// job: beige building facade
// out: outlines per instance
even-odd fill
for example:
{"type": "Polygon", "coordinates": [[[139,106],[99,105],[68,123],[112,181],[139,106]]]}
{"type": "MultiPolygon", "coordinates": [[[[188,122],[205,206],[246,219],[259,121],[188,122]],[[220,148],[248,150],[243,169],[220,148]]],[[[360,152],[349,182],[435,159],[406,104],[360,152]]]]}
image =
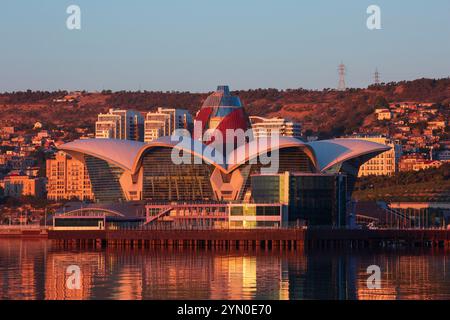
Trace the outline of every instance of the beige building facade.
{"type": "Polygon", "coordinates": [[[358,177],[369,176],[388,176],[393,175],[399,171],[399,163],[402,153],[402,148],[400,143],[384,136],[357,136],[353,138],[377,143],[385,145],[392,149],[382,153],[363,164],[360,168],[359,172],[358,177]]]}
{"type": "Polygon", "coordinates": [[[47,199],[56,201],[68,199],[89,200],[93,200],[93,194],[88,172],[86,166],[83,161],[76,158],[75,156],[69,155],[63,152],[58,152],[53,159],[48,159],[46,165],[47,177],[48,181],[47,186],[47,199]]]}
{"type": "Polygon", "coordinates": [[[277,134],[281,136],[292,137],[300,139],[301,137],[301,124],[290,121],[283,118],[267,118],[252,116],[250,118],[253,134],[255,138],[260,138],[269,137],[274,134],[277,134]]]}
{"type": "Polygon", "coordinates": [[[0,187],[2,187],[4,191],[4,196],[19,198],[23,196],[30,196],[40,198],[45,195],[45,178],[30,177],[26,175],[12,175],[4,178],[0,183],[0,187]]]}

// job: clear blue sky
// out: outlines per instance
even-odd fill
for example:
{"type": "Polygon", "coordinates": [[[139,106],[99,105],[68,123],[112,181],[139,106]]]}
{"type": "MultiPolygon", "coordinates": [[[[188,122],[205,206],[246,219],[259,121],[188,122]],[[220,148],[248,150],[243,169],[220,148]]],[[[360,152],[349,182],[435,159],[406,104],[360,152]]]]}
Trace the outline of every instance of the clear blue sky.
{"type": "Polygon", "coordinates": [[[450,73],[450,0],[444,0],[341,0],[227,0],[72,0],[2,0],[0,8],[0,91],[35,89],[138,90],[176,90],[209,91],[219,84],[228,84],[234,89],[263,88],[320,88],[337,86],[337,67],[341,60],[348,66],[347,82],[350,87],[366,87],[372,80],[374,69],[378,67],[383,81],[407,80],[423,77],[448,77],[450,73]],[[72,4],[80,5],[82,12],[82,30],[72,32],[66,28],[66,8],[72,4]],[[382,12],[382,30],[369,31],[366,26],[366,8],[372,4],[380,5],[382,12]]]}

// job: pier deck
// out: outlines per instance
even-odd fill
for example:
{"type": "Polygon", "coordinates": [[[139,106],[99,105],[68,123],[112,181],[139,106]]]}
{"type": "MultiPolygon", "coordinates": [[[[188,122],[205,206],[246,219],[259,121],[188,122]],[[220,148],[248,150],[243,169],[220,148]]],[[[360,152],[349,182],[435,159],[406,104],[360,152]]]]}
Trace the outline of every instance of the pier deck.
{"type": "Polygon", "coordinates": [[[0,226],[0,238],[42,238],[44,239],[48,237],[47,228],[39,226],[0,226]]]}
{"type": "Polygon", "coordinates": [[[328,229],[260,229],[256,230],[115,230],[93,231],[49,231],[49,238],[63,245],[85,245],[94,244],[98,246],[107,246],[111,247],[122,246],[144,247],[159,246],[182,246],[234,248],[244,247],[269,248],[279,247],[286,248],[307,247],[316,248],[355,248],[380,247],[396,245],[400,246],[433,247],[450,247],[450,231],[444,230],[348,230],[340,229],[336,230],[328,229]]]}

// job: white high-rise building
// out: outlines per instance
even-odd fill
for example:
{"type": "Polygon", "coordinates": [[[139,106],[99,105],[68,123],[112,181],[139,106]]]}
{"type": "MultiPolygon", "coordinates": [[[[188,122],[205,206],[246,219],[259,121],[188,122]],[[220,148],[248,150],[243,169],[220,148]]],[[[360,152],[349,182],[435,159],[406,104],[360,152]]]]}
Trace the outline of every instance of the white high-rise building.
{"type": "Polygon", "coordinates": [[[192,130],[193,126],[193,120],[188,110],[182,109],[172,109],[158,108],[158,112],[161,113],[166,114],[170,116],[169,121],[169,135],[170,135],[177,129],[186,129],[190,131],[192,130]]]}
{"type": "Polygon", "coordinates": [[[149,112],[146,116],[144,127],[144,142],[150,142],[155,140],[163,136],[167,136],[171,133],[169,132],[170,120],[170,115],[162,113],[156,112],[149,112]]]}
{"type": "Polygon", "coordinates": [[[109,139],[115,139],[120,137],[120,115],[112,115],[100,114],[96,123],[96,138],[109,139]]]}
{"type": "Polygon", "coordinates": [[[283,118],[266,118],[254,116],[251,116],[250,119],[252,127],[254,138],[268,137],[275,133],[279,134],[281,136],[286,136],[301,139],[301,124],[293,122],[283,118]]]}
{"type": "Polygon", "coordinates": [[[108,113],[98,115],[98,120],[96,123],[96,138],[131,140],[142,141],[144,137],[144,119],[139,111],[129,110],[110,109],[108,113]]]}
{"type": "Polygon", "coordinates": [[[175,130],[180,129],[186,129],[191,132],[193,125],[193,121],[191,116],[187,110],[181,109],[172,109],[158,108],[157,112],[149,112],[146,117],[144,128],[145,128],[144,142],[150,142],[159,138],[159,137],[172,135],[175,130]]]}

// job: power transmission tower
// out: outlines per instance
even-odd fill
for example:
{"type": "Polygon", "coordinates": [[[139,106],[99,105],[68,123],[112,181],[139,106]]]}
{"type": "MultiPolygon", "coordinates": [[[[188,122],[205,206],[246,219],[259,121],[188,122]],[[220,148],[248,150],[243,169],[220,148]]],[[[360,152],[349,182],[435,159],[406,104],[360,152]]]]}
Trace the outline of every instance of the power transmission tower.
{"type": "Polygon", "coordinates": [[[380,74],[377,68],[376,69],[374,75],[374,83],[375,85],[379,85],[381,83],[380,80],[380,74]]]}
{"type": "Polygon", "coordinates": [[[345,91],[346,89],[345,77],[346,73],[346,67],[342,62],[338,67],[339,77],[339,81],[338,90],[341,91],[345,91]]]}

